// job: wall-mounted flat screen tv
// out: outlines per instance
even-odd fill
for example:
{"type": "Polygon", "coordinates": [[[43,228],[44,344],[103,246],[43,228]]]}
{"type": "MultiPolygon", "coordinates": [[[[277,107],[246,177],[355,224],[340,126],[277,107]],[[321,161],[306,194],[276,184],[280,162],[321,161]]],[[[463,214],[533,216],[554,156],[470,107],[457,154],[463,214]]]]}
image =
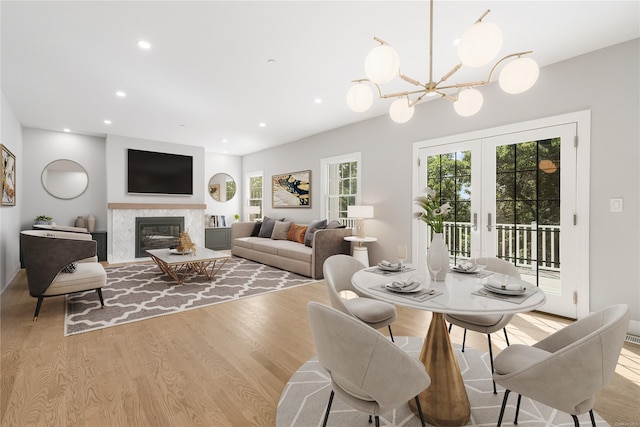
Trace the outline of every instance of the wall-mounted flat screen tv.
{"type": "Polygon", "coordinates": [[[139,150],[133,149],[128,149],[127,176],[127,193],[158,194],[181,195],[193,195],[193,156],[139,150]]]}

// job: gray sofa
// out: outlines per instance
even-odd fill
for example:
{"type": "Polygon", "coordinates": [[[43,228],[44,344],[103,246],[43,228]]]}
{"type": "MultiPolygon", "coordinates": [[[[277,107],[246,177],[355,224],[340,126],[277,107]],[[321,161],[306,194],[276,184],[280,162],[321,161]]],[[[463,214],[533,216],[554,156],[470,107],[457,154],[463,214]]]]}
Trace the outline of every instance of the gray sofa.
{"type": "Polygon", "coordinates": [[[323,279],[323,262],[329,257],[336,254],[350,254],[350,243],[344,240],[344,237],[352,235],[352,228],[319,229],[313,235],[312,247],[289,240],[275,240],[264,237],[250,237],[255,227],[255,222],[236,222],[231,225],[231,251],[232,255],[255,261],[316,279],[323,279]]]}

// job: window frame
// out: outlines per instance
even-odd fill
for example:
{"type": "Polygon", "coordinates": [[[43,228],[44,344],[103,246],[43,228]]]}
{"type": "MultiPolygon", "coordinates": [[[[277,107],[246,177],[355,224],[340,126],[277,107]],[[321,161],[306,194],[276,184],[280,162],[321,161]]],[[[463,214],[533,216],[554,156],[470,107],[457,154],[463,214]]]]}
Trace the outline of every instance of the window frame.
{"type": "Polygon", "coordinates": [[[261,170],[259,171],[250,172],[245,174],[245,179],[246,203],[242,210],[245,210],[244,217],[249,221],[253,221],[261,219],[264,215],[264,172],[261,170]],[[256,178],[259,177],[262,181],[260,198],[253,198],[252,196],[251,189],[252,179],[256,178]],[[260,206],[260,214],[252,214],[246,213],[246,207],[253,206],[252,201],[257,201],[260,203],[256,206],[260,206]]]}
{"type": "MultiPolygon", "coordinates": [[[[321,159],[321,179],[322,187],[321,208],[322,216],[328,219],[331,219],[329,209],[330,205],[329,200],[333,195],[329,193],[330,190],[329,185],[330,174],[329,170],[331,166],[347,163],[356,162],[356,194],[350,196],[355,196],[355,205],[360,204],[362,191],[362,169],[361,152],[355,152],[321,159]]],[[[336,218],[349,227],[347,218],[336,218]]]]}

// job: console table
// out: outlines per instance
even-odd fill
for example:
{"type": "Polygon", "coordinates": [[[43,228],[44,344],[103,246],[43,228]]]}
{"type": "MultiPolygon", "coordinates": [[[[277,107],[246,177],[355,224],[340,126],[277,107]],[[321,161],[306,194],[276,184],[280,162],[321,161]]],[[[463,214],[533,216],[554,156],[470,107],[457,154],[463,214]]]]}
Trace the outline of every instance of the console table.
{"type": "Polygon", "coordinates": [[[97,253],[98,261],[107,261],[107,231],[95,231],[90,233],[92,235],[92,239],[97,242],[97,253]]]}
{"type": "Polygon", "coordinates": [[[231,248],[231,227],[213,227],[211,228],[205,228],[205,247],[210,249],[217,250],[223,250],[231,248]]]}

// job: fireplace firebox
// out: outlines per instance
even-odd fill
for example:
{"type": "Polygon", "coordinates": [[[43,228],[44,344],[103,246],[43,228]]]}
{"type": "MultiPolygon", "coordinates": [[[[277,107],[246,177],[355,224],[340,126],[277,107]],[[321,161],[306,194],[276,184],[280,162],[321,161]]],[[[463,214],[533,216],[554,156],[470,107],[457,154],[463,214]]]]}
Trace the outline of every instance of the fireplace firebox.
{"type": "Polygon", "coordinates": [[[136,217],[135,222],[135,258],[149,257],[145,250],[154,249],[168,248],[175,247],[178,243],[180,234],[184,229],[184,217],[136,217]]]}

